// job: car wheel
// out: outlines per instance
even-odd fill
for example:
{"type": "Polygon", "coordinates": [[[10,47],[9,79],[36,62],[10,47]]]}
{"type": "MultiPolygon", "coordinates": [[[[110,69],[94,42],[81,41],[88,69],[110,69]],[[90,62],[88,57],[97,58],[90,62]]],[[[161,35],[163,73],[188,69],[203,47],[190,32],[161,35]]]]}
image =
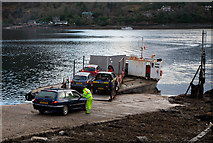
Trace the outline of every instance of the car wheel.
{"type": "Polygon", "coordinates": [[[41,114],[44,114],[45,112],[45,110],[39,110],[40,115],[41,114]]]}
{"type": "Polygon", "coordinates": [[[64,105],[62,112],[62,113],[65,117],[68,113],[68,106],[66,105],[64,105]]]}

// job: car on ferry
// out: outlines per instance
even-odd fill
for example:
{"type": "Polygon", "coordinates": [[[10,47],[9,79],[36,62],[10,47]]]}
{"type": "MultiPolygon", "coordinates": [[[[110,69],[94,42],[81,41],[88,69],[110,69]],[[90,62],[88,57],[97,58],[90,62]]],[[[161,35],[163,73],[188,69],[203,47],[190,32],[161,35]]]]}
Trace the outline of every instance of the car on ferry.
{"type": "Polygon", "coordinates": [[[91,73],[85,72],[80,72],[76,74],[75,74],[72,80],[71,81],[71,89],[74,89],[78,91],[82,91],[84,86],[88,88],[89,89],[91,89],[92,83],[93,79],[94,81],[94,77],[91,73]]]}
{"type": "Polygon", "coordinates": [[[75,90],[69,89],[44,89],[46,90],[41,90],[35,97],[33,101],[33,107],[41,113],[39,114],[43,114],[47,111],[49,111],[60,112],[63,116],[67,115],[70,110],[79,109],[86,110],[86,98],[83,97],[80,93],[75,90]]]}
{"type": "Polygon", "coordinates": [[[95,78],[93,82],[93,92],[94,94],[97,93],[103,92],[108,94],[112,94],[113,90],[114,91],[116,92],[118,89],[118,78],[115,73],[111,72],[108,72],[102,71],[98,73],[95,78]]]}
{"type": "Polygon", "coordinates": [[[102,71],[100,67],[101,66],[95,65],[85,65],[87,66],[83,66],[85,67],[79,71],[82,72],[89,72],[90,73],[94,76],[96,76],[98,72],[102,71]]]}

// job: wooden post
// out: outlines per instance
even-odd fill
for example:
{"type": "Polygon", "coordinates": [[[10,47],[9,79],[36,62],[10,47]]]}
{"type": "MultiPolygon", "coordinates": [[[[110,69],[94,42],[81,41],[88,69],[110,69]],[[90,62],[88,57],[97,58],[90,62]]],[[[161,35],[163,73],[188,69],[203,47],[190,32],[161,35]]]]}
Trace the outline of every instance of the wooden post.
{"type": "Polygon", "coordinates": [[[106,71],[108,71],[109,61],[109,57],[107,55],[107,62],[106,71]]]}
{"type": "Polygon", "coordinates": [[[83,66],[82,70],[84,67],[85,56],[83,56],[83,66]]]}
{"type": "Polygon", "coordinates": [[[189,85],[187,90],[185,94],[186,96],[188,92],[188,91],[192,84],[195,78],[201,67],[201,65],[200,65],[197,70],[191,82],[190,81],[190,85],[189,85]]]}
{"type": "Polygon", "coordinates": [[[74,59],[73,68],[73,78],[75,74],[75,61],[74,59]]]}
{"type": "Polygon", "coordinates": [[[199,78],[199,83],[200,89],[199,96],[202,97],[203,96],[203,92],[204,86],[203,88],[205,81],[204,73],[205,75],[204,71],[205,73],[205,58],[204,43],[204,29],[202,32],[202,41],[201,56],[201,66],[199,78]]]}
{"type": "Polygon", "coordinates": [[[191,82],[185,94],[185,95],[187,94],[190,87],[191,87],[191,96],[194,97],[194,96],[197,97],[197,96],[199,97],[203,97],[204,86],[205,80],[205,56],[204,41],[204,34],[207,34],[203,32],[205,31],[203,29],[202,34],[202,41],[201,56],[201,64],[198,69],[191,82]],[[193,82],[195,78],[199,71],[200,71],[199,76],[199,80],[198,85],[193,85],[193,82]]]}

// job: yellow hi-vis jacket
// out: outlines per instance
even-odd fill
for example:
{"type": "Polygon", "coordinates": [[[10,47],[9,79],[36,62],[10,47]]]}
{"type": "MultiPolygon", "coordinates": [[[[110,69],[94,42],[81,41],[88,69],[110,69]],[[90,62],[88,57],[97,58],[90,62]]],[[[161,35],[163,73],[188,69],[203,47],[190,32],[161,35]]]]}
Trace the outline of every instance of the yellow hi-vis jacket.
{"type": "Polygon", "coordinates": [[[83,91],[83,97],[85,97],[87,99],[92,98],[92,94],[90,90],[86,88],[84,88],[83,91]]]}

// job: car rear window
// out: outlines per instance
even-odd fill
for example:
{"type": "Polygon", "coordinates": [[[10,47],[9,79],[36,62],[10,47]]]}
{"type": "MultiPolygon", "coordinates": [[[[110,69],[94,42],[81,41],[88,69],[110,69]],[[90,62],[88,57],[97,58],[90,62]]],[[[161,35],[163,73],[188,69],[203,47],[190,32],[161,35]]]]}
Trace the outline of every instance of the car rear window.
{"type": "Polygon", "coordinates": [[[52,91],[42,91],[38,93],[37,97],[44,98],[55,99],[57,95],[57,93],[52,91]]]}
{"type": "Polygon", "coordinates": [[[95,71],[95,68],[91,67],[84,67],[83,70],[86,71],[95,71]]]}
{"type": "Polygon", "coordinates": [[[107,80],[112,80],[111,76],[108,74],[99,74],[96,76],[96,80],[104,80],[102,81],[107,80]]]}
{"type": "Polygon", "coordinates": [[[84,76],[75,75],[74,78],[74,80],[87,80],[87,78],[88,77],[84,76]]]}

